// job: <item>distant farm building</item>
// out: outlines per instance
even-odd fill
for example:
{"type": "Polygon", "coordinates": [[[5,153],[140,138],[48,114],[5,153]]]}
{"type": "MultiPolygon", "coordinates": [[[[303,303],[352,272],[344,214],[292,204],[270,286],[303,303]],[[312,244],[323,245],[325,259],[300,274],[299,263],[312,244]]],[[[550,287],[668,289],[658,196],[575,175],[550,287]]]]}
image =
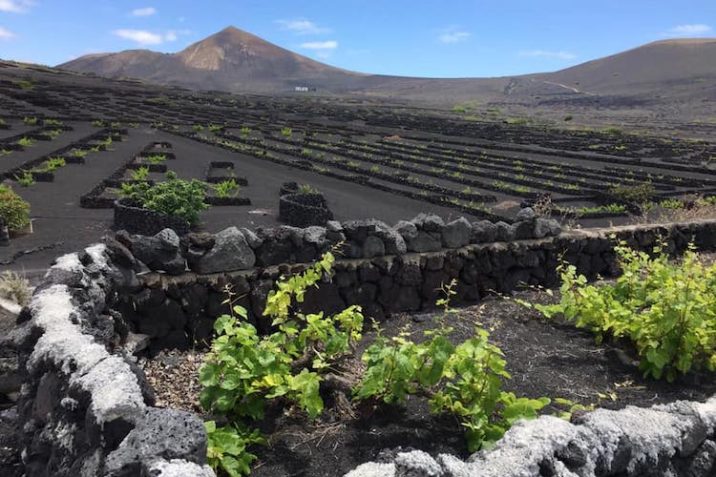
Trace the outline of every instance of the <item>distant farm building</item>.
{"type": "Polygon", "coordinates": [[[316,88],[315,87],[303,86],[295,86],[294,88],[294,92],[315,92],[316,90],[316,88]]]}

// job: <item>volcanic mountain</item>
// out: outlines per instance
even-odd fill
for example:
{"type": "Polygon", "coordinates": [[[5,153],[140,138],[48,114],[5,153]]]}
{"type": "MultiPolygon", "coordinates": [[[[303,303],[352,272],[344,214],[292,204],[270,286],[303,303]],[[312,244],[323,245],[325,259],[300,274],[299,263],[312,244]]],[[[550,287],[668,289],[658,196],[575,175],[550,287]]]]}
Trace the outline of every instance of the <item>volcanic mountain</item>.
{"type": "Polygon", "coordinates": [[[174,54],[157,53],[147,50],[131,50],[115,53],[87,55],[63,64],[59,68],[114,78],[125,77],[137,78],[155,83],[188,87],[193,89],[252,92],[276,92],[292,90],[296,86],[304,86],[333,89],[364,76],[324,64],[277,46],[249,33],[233,27],[229,27],[174,54]]]}
{"type": "Polygon", "coordinates": [[[387,96],[444,101],[455,101],[463,99],[501,101],[515,99],[527,102],[530,98],[595,96],[601,95],[660,98],[665,101],[672,97],[683,99],[714,99],[716,92],[716,39],[687,39],[658,41],[624,52],[555,72],[496,78],[464,78],[454,79],[420,78],[362,74],[333,67],[287,50],[234,27],[229,27],[174,54],[165,54],[144,50],[136,50],[84,56],[59,66],[65,69],[113,78],[126,77],[136,78],[159,84],[183,86],[195,89],[240,92],[278,93],[291,91],[297,86],[306,86],[330,93],[361,93],[387,96]]]}

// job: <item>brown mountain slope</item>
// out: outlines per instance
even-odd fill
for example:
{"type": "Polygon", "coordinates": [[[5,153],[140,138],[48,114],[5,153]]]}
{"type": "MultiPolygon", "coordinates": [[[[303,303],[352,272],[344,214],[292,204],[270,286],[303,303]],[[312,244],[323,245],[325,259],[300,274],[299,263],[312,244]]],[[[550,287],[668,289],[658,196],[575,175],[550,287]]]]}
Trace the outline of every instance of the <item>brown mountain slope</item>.
{"type": "Polygon", "coordinates": [[[89,72],[108,77],[133,77],[163,84],[174,84],[199,89],[214,89],[232,91],[278,91],[290,89],[294,86],[308,84],[319,87],[341,85],[362,75],[326,65],[267,42],[256,36],[233,27],[229,27],[211,36],[198,42],[175,54],[163,54],[142,50],[132,50],[116,53],[84,56],[61,65],[60,68],[81,72],[89,72]]]}
{"type": "Polygon", "coordinates": [[[431,79],[362,74],[339,69],[294,53],[234,27],[229,27],[174,54],[162,54],[144,50],[133,50],[109,54],[85,56],[61,65],[65,69],[80,72],[89,72],[108,77],[133,77],[161,84],[172,84],[197,89],[211,89],[235,92],[260,92],[275,93],[289,91],[300,85],[314,86],[321,91],[336,93],[356,93],[447,102],[467,99],[495,101],[530,101],[535,98],[595,95],[651,96],[689,98],[712,98],[716,76],[716,39],[690,39],[661,41],[555,72],[512,77],[490,78],[431,79]]]}
{"type": "Polygon", "coordinates": [[[679,39],[654,42],[622,53],[595,60],[556,72],[540,75],[534,75],[534,79],[545,80],[561,84],[586,92],[611,94],[644,93],[690,83],[713,82],[716,77],[716,39],[679,39]]]}

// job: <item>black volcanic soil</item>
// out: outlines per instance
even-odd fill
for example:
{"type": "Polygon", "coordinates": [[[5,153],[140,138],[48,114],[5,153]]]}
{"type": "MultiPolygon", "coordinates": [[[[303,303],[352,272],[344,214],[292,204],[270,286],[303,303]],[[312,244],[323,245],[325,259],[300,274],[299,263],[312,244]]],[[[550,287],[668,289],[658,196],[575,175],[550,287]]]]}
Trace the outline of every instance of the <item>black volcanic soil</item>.
{"type": "MultiPolygon", "coordinates": [[[[641,373],[627,362],[625,352],[609,344],[597,345],[592,334],[567,325],[545,320],[536,311],[525,308],[512,299],[517,298],[533,303],[547,303],[556,300],[542,291],[517,292],[513,298],[492,297],[478,305],[461,309],[446,322],[455,328],[453,339],[458,342],[471,337],[477,324],[491,330],[491,340],[503,350],[512,377],[504,387],[520,396],[566,398],[581,404],[617,409],[630,405],[645,406],[682,399],[704,401],[716,392],[716,383],[711,376],[692,375],[671,384],[642,378],[641,373]]],[[[404,407],[381,405],[374,408],[366,404],[354,406],[355,418],[334,419],[322,418],[313,423],[299,417],[281,417],[263,427],[270,444],[253,448],[259,458],[251,475],[257,477],[281,476],[322,477],[339,476],[362,463],[376,458],[382,450],[400,446],[417,448],[433,454],[452,453],[464,458],[468,456],[460,426],[452,416],[431,416],[425,400],[411,397],[404,407]]],[[[169,404],[196,412],[200,411],[194,400],[199,390],[195,375],[202,358],[202,352],[166,352],[144,366],[163,406],[169,404]]],[[[423,331],[434,326],[435,313],[414,315],[404,314],[394,316],[383,324],[385,334],[391,335],[406,331],[419,338],[423,331]]],[[[361,351],[373,340],[371,331],[365,335],[361,351]]],[[[557,408],[549,407],[548,413],[557,412],[557,408]]]]}

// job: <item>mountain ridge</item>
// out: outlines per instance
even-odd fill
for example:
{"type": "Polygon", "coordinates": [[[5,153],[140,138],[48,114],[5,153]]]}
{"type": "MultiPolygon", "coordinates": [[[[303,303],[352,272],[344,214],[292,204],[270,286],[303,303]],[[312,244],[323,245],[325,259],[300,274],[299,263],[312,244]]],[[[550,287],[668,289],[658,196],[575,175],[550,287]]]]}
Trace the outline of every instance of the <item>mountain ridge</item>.
{"type": "Polygon", "coordinates": [[[486,78],[427,78],[361,73],[338,68],[293,52],[233,26],[229,26],[174,53],[160,53],[144,49],[87,55],[57,66],[62,69],[114,78],[135,78],[160,84],[181,86],[195,89],[253,93],[279,93],[292,91],[296,86],[309,86],[328,93],[378,94],[393,97],[418,98],[432,97],[447,100],[470,98],[489,99],[509,97],[533,98],[548,95],[592,95],[597,94],[652,95],[669,88],[679,89],[679,94],[703,94],[707,88],[699,87],[699,83],[716,77],[716,38],[664,39],[556,71],[514,76],[486,78]]]}

